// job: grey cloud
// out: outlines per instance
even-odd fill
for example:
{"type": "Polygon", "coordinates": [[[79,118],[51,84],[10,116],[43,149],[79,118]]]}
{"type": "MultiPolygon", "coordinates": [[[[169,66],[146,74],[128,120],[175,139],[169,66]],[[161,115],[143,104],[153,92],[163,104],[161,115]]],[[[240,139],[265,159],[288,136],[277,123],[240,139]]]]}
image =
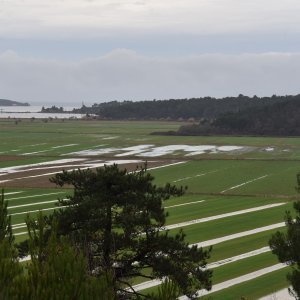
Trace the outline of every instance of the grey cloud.
{"type": "Polygon", "coordinates": [[[54,0],[50,1],[42,0],[11,0],[9,1],[1,1],[0,20],[0,36],[8,38],[12,36],[25,37],[52,37],[60,36],[65,38],[72,37],[96,36],[109,35],[118,32],[134,33],[144,31],[171,33],[216,34],[250,32],[275,32],[279,31],[290,32],[300,32],[300,24],[298,20],[300,9],[300,2],[296,0],[254,0],[250,1],[232,0],[163,0],[140,1],[134,0],[113,1],[109,0],[94,1],[78,0],[54,0]]]}
{"type": "Polygon", "coordinates": [[[278,53],[230,55],[220,54],[212,54],[174,58],[163,58],[142,56],[130,50],[119,49],[98,58],[76,62],[68,62],[23,58],[12,52],[8,52],[0,54],[0,98],[31,101],[32,103],[77,104],[83,101],[90,104],[104,101],[130,99],[134,100],[210,96],[222,97],[242,93],[248,95],[294,94],[299,93],[300,59],[300,54],[278,53]]]}

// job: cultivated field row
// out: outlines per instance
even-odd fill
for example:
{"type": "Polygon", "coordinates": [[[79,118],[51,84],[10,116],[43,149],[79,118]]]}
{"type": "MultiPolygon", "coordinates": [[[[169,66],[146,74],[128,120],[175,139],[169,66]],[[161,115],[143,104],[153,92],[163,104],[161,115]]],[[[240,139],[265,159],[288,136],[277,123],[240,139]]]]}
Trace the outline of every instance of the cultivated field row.
{"type": "MultiPolygon", "coordinates": [[[[234,233],[233,228],[237,228],[236,224],[237,222],[236,217],[245,214],[249,214],[249,220],[258,218],[252,215],[262,211],[264,214],[263,218],[266,224],[268,224],[267,211],[271,211],[282,206],[288,207],[290,203],[278,202],[278,198],[271,201],[267,201],[271,204],[253,207],[256,203],[265,203],[266,199],[254,199],[254,203],[248,202],[243,199],[238,200],[229,198],[219,197],[209,197],[205,200],[191,201],[186,200],[196,199],[199,196],[185,196],[185,197],[171,200],[167,203],[176,202],[176,211],[172,211],[172,207],[168,209],[172,216],[173,214],[175,221],[178,217],[182,218],[185,214],[187,207],[192,207],[193,214],[199,216],[202,212],[203,217],[209,213],[213,214],[216,201],[224,202],[224,206],[235,207],[248,207],[252,205],[252,208],[242,209],[229,212],[222,215],[212,215],[203,219],[211,225],[204,230],[211,233],[218,224],[214,221],[219,219],[228,218],[231,224],[228,228],[232,228],[226,232],[232,235],[237,235],[232,238],[228,235],[218,237],[219,241],[217,243],[223,243],[228,241],[245,237],[248,235],[255,237],[256,233],[270,232],[273,228],[281,228],[285,225],[282,223],[268,225],[262,231],[260,228],[255,228],[255,221],[248,224],[247,228],[253,228],[250,233],[244,232],[234,233]],[[203,210],[200,207],[206,205],[203,210]],[[177,203],[180,199],[181,203],[177,203]]],[[[222,251],[225,255],[222,259],[214,260],[214,255],[212,255],[210,266],[218,266],[221,271],[215,272],[214,281],[216,284],[222,282],[221,280],[232,280],[236,275],[244,276],[250,280],[252,278],[249,274],[248,278],[246,272],[250,271],[255,272],[261,269],[262,264],[268,270],[273,270],[272,265],[277,260],[270,254],[262,256],[267,252],[266,246],[252,250],[249,252],[231,256],[230,249],[234,248],[229,244],[226,252],[222,251]],[[227,275],[217,275],[218,273],[222,274],[222,267],[228,264],[235,263],[241,260],[244,260],[243,264],[248,265],[244,268],[242,273],[236,271],[226,272],[227,275]],[[253,271],[253,265],[256,265],[255,271],[253,271]],[[263,264],[260,262],[264,256],[263,264]]],[[[189,240],[200,242],[200,246],[207,246],[216,244],[216,242],[211,241],[198,241],[202,237],[200,224],[195,221],[187,225],[192,231],[198,233],[192,235],[188,233],[189,240]]],[[[14,222],[13,228],[18,239],[21,236],[25,236],[24,230],[25,224],[18,224],[14,222]]],[[[8,195],[7,198],[9,204],[17,201],[28,200],[27,196],[20,196],[20,192],[16,198],[15,195],[8,195]]],[[[27,204],[35,206],[37,198],[42,195],[47,197],[54,195],[51,193],[33,195],[32,202],[27,204]]],[[[45,204],[41,209],[49,209],[46,205],[48,205],[50,200],[44,200],[45,204]]],[[[13,218],[17,207],[13,206],[11,207],[13,218]]],[[[148,282],[145,286],[140,286],[141,289],[151,287],[148,282]]],[[[220,284],[214,291],[218,291],[224,285],[220,284]]],[[[236,279],[234,284],[238,284],[238,279],[236,279]]],[[[53,206],[52,199],[50,205],[53,206]]],[[[171,230],[171,232],[176,232],[176,230],[171,230]]],[[[248,241],[253,244],[253,240],[248,241]]],[[[25,216],[26,210],[23,211],[25,216]]]]}
{"type": "MultiPolygon", "coordinates": [[[[278,230],[284,230],[283,218],[285,210],[292,210],[292,200],[299,198],[295,189],[300,155],[300,139],[293,138],[219,137],[182,137],[149,135],[152,131],[175,130],[183,123],[149,122],[113,122],[55,121],[47,124],[37,121],[24,121],[21,126],[9,121],[0,120],[1,131],[0,166],[0,186],[4,186],[17,242],[26,238],[25,218],[28,212],[34,217],[41,209],[46,214],[53,212],[58,197],[64,198],[73,191],[66,189],[60,189],[49,183],[49,178],[64,169],[93,168],[117,162],[131,171],[148,159],[148,167],[158,185],[168,182],[178,185],[188,186],[187,195],[167,200],[164,205],[169,214],[166,227],[173,236],[182,227],[189,243],[205,247],[213,244],[213,251],[208,265],[214,269],[213,282],[214,288],[212,293],[207,296],[213,299],[239,299],[242,295],[253,300],[288,286],[285,277],[288,269],[278,265],[277,258],[269,251],[268,244],[271,235],[278,230]]],[[[133,284],[145,284],[143,280],[137,278],[133,284]]],[[[149,288],[156,289],[156,285],[149,288]]]]}

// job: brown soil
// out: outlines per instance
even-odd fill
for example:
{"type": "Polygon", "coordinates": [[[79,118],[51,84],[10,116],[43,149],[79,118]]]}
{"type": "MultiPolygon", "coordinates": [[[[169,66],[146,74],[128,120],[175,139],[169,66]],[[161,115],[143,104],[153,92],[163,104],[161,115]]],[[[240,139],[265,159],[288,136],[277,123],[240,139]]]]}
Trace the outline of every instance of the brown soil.
{"type": "MultiPolygon", "coordinates": [[[[29,177],[32,176],[42,175],[48,173],[60,172],[64,169],[65,170],[70,170],[76,168],[76,167],[63,168],[61,165],[57,165],[57,168],[38,170],[25,171],[26,168],[22,171],[15,173],[4,175],[0,177],[0,181],[9,180],[13,179],[12,181],[4,182],[0,182],[0,188],[5,188],[9,187],[18,188],[56,188],[55,184],[52,183],[48,180],[55,175],[49,175],[34,177],[29,177]]],[[[148,162],[146,167],[150,168],[168,164],[176,162],[176,161],[158,160],[154,162],[148,162]]],[[[133,171],[137,169],[137,167],[141,168],[144,164],[142,163],[138,165],[138,167],[136,163],[130,163],[126,164],[119,165],[120,169],[125,169],[125,168],[129,171],[133,171]]],[[[73,164],[77,164],[79,168],[81,162],[77,162],[73,164]]]]}
{"type": "Polygon", "coordinates": [[[24,160],[29,158],[24,156],[10,155],[0,155],[0,162],[7,161],[23,160],[24,160]]]}

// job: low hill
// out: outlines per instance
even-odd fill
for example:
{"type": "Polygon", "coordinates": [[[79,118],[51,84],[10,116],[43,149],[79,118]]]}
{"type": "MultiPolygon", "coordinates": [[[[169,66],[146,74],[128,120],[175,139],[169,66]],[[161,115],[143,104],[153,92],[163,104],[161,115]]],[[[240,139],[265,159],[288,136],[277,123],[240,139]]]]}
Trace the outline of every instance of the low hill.
{"type": "Polygon", "coordinates": [[[285,96],[259,97],[255,96],[251,98],[251,97],[240,95],[237,97],[213,98],[209,97],[200,98],[182,99],[157,100],[147,101],[125,101],[121,102],[115,101],[97,104],[95,104],[91,107],[82,106],[82,108],[73,110],[74,113],[79,113],[86,114],[86,113],[98,115],[100,119],[123,120],[159,120],[163,119],[168,120],[186,120],[190,119],[199,120],[203,118],[215,118],[225,112],[236,112],[253,107],[260,106],[260,107],[274,103],[282,102],[299,96],[285,96]]]}
{"type": "Polygon", "coordinates": [[[300,95],[294,99],[262,107],[255,107],[235,113],[229,112],[222,115],[213,120],[204,119],[197,124],[191,125],[183,126],[176,132],[170,132],[170,134],[187,135],[246,135],[269,136],[300,136],[300,95]]]}
{"type": "Polygon", "coordinates": [[[29,104],[27,103],[23,103],[15,101],[4,99],[0,99],[0,106],[29,106],[29,104]]]}

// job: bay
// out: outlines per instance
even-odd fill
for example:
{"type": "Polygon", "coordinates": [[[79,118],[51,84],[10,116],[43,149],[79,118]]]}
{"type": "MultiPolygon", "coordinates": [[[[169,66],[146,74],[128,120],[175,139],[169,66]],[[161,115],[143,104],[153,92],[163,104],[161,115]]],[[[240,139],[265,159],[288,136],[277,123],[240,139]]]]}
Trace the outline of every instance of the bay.
{"type": "MultiPolygon", "coordinates": [[[[75,118],[79,119],[85,116],[85,114],[65,113],[40,113],[42,106],[0,106],[0,118],[14,118],[18,119],[18,118],[22,119],[26,118],[27,119],[33,118],[42,119],[54,118],[63,119],[75,118]]],[[[66,111],[72,111],[74,107],[64,107],[65,112],[66,111]]]]}

